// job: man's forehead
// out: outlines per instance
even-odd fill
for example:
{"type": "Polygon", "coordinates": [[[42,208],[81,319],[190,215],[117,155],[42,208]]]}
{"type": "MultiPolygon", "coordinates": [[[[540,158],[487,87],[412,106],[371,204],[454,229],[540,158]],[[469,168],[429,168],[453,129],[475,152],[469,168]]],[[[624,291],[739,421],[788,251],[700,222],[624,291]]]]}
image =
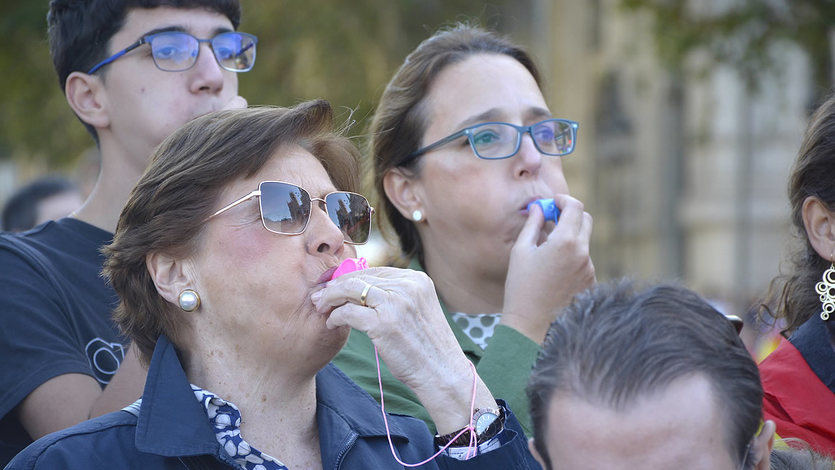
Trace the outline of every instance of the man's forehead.
{"type": "Polygon", "coordinates": [[[127,13],[123,26],[114,37],[119,37],[129,41],[134,41],[146,34],[159,30],[181,30],[195,35],[199,37],[210,37],[220,31],[226,31],[234,29],[228,17],[216,11],[204,8],[187,8],[157,7],[148,9],[144,8],[133,8],[127,13]]]}
{"type": "Polygon", "coordinates": [[[673,463],[675,468],[732,468],[732,461],[723,438],[726,433],[710,382],[702,376],[691,376],[677,380],[655,392],[645,394],[619,410],[566,393],[556,393],[549,406],[548,447],[555,468],[664,468],[673,463]],[[681,462],[694,462],[683,466],[681,462]]]}

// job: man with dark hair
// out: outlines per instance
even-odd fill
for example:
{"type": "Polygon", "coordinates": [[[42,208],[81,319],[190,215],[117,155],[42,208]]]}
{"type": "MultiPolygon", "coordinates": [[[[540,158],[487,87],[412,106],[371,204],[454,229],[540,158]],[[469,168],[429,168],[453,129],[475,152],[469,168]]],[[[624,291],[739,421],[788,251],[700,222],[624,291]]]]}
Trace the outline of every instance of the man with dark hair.
{"type": "Polygon", "coordinates": [[[122,206],[144,169],[154,147],[182,124],[200,115],[223,108],[246,106],[239,94],[237,73],[251,70],[255,57],[256,37],[236,32],[240,18],[239,0],[52,0],[47,18],[51,52],[60,85],[72,110],[93,136],[101,153],[101,168],[97,184],[83,206],[72,215],[20,235],[0,235],[0,283],[5,293],[0,299],[0,355],[4,360],[0,373],[0,467],[30,442],[44,435],[129,404],[141,395],[146,371],[110,319],[117,300],[114,291],[99,277],[103,261],[99,248],[110,243],[122,206]]]}
{"type": "Polygon", "coordinates": [[[546,469],[569,468],[574,470],[607,468],[630,469],[768,469],[768,455],[773,441],[774,423],[768,420],[758,432],[762,417],[762,390],[757,368],[730,322],[698,295],[682,287],[660,286],[637,292],[627,283],[599,286],[580,296],[551,326],[527,388],[535,431],[530,446],[546,469]]]}

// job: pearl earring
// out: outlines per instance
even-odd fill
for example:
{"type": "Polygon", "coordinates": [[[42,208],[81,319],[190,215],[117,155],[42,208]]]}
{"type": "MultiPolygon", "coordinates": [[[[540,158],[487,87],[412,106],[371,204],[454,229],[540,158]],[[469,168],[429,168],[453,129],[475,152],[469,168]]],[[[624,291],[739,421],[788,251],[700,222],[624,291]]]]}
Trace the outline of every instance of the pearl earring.
{"type": "Polygon", "coordinates": [[[179,294],[178,301],[179,305],[181,309],[187,312],[191,312],[196,310],[200,305],[200,298],[197,292],[191,289],[185,289],[179,294]]]}
{"type": "Polygon", "coordinates": [[[419,222],[423,220],[423,215],[421,211],[419,210],[415,210],[412,214],[412,218],[415,222],[419,222]]]}

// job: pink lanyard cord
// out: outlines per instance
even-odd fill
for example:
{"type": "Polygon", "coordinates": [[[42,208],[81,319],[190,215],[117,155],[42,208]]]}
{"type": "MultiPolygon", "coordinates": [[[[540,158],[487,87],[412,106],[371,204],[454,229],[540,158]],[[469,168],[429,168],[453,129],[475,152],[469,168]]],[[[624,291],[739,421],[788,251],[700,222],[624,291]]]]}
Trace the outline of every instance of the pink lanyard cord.
{"type": "MultiPolygon", "coordinates": [[[[397,462],[406,467],[416,467],[421,466],[433,460],[446,450],[453,442],[466,432],[470,432],[470,441],[464,458],[469,459],[476,456],[478,451],[477,440],[477,436],[472,421],[442,448],[432,456],[421,462],[412,464],[401,461],[396,453],[392,440],[386,414],[381,375],[380,363],[376,345],[374,349],[377,368],[381,407],[382,415],[386,430],[388,442],[393,456],[397,462]]],[[[470,411],[471,418],[474,413],[474,407],[476,395],[476,371],[474,365],[470,361],[470,365],[473,372],[473,384],[470,411]]]]}

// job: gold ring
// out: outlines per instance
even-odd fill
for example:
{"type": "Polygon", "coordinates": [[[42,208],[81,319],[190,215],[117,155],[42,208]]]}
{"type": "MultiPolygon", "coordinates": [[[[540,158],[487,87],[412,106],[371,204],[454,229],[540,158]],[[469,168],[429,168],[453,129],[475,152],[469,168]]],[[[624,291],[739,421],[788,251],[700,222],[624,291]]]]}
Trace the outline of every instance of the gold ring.
{"type": "Polygon", "coordinates": [[[362,306],[367,307],[367,302],[366,304],[368,294],[370,290],[373,286],[371,284],[367,284],[365,288],[363,290],[360,296],[360,302],[362,306]]]}

